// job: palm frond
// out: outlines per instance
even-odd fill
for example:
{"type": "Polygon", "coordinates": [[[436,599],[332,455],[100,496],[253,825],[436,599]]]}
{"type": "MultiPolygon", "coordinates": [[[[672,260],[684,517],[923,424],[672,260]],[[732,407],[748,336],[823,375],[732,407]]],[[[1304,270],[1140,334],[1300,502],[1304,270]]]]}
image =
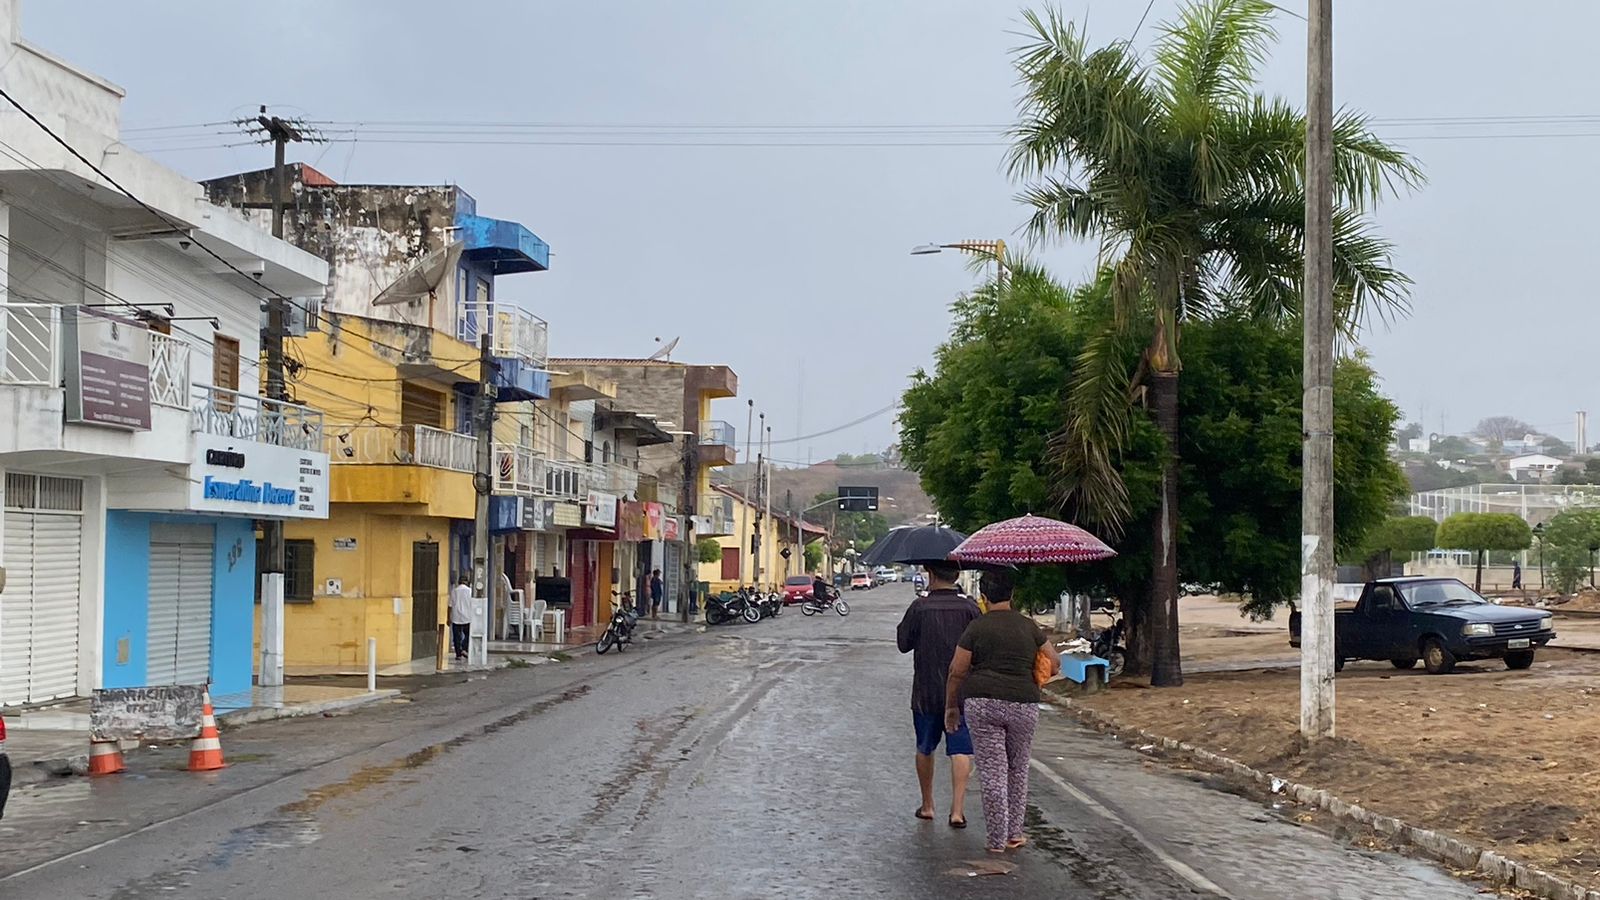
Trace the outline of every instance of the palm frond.
{"type": "Polygon", "coordinates": [[[1097,327],[1074,362],[1063,427],[1050,439],[1051,455],[1057,466],[1058,501],[1073,517],[1097,526],[1107,538],[1119,536],[1129,514],[1129,496],[1118,466],[1127,442],[1133,408],[1129,401],[1131,383],[1129,365],[1138,344],[1112,317],[1109,277],[1103,275],[1096,285],[1082,289],[1075,299],[1075,314],[1090,318],[1097,327]]]}
{"type": "Polygon", "coordinates": [[[1340,201],[1359,211],[1366,211],[1383,199],[1384,194],[1397,194],[1402,189],[1414,189],[1421,186],[1426,180],[1419,163],[1407,153],[1383,141],[1369,129],[1367,115],[1342,108],[1335,116],[1333,127],[1334,163],[1333,177],[1340,201]]]}
{"type": "Polygon", "coordinates": [[[1373,319],[1388,323],[1409,312],[1412,280],[1393,265],[1393,243],[1378,236],[1370,222],[1352,209],[1335,209],[1333,219],[1333,275],[1335,295],[1335,313],[1342,331],[1351,336],[1373,319]]]}
{"type": "Polygon", "coordinates": [[[1084,189],[1063,178],[1051,177],[1028,186],[1015,198],[1033,211],[1023,229],[1035,241],[1062,234],[1083,240],[1100,234],[1109,222],[1109,208],[1103,201],[1084,189]]]}
{"type": "Polygon", "coordinates": [[[1271,23],[1276,6],[1263,0],[1212,0],[1184,5],[1176,22],[1164,25],[1153,52],[1168,112],[1214,109],[1239,103],[1248,97],[1258,70],[1267,60],[1277,35],[1271,23]]]}

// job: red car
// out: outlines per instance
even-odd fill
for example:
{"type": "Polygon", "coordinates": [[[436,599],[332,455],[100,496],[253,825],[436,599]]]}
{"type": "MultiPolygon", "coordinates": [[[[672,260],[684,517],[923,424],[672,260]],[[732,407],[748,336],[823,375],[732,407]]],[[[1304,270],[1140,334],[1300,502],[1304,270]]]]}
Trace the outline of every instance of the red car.
{"type": "Polygon", "coordinates": [[[787,577],[783,587],[783,605],[790,605],[803,602],[812,597],[812,588],[813,580],[810,576],[801,575],[787,577]]]}

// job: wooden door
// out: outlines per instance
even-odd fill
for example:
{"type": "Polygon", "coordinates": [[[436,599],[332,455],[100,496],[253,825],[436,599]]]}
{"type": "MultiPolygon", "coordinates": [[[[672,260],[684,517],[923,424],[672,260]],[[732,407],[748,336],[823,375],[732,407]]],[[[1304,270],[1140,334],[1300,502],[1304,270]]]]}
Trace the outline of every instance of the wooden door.
{"type": "Polygon", "coordinates": [[[439,543],[431,541],[413,542],[411,599],[412,603],[412,636],[411,659],[433,657],[438,651],[439,597],[438,581],[439,571],[439,543]]]}
{"type": "Polygon", "coordinates": [[[721,570],[721,580],[738,583],[740,572],[740,548],[736,547],[722,547],[721,570]]]}
{"type": "Polygon", "coordinates": [[[216,398],[216,406],[219,411],[230,411],[236,407],[234,392],[239,391],[240,379],[240,343],[238,339],[218,334],[213,336],[213,364],[212,385],[220,390],[216,398]]]}

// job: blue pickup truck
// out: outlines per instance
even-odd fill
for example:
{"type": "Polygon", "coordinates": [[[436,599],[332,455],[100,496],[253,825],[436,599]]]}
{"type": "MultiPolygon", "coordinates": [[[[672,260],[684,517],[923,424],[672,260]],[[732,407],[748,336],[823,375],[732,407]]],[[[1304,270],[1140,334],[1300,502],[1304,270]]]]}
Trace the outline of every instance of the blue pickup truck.
{"type": "MultiPolygon", "coordinates": [[[[1553,616],[1541,610],[1501,606],[1488,601],[1457,579],[1420,576],[1382,579],[1366,583],[1354,608],[1335,610],[1335,661],[1337,670],[1348,660],[1387,660],[1400,669],[1412,669],[1420,659],[1430,674],[1446,674],[1460,661],[1499,658],[1510,669],[1528,669],[1533,663],[1536,650],[1554,639],[1553,616]]],[[[1300,646],[1300,615],[1291,615],[1291,645],[1300,646]]]]}

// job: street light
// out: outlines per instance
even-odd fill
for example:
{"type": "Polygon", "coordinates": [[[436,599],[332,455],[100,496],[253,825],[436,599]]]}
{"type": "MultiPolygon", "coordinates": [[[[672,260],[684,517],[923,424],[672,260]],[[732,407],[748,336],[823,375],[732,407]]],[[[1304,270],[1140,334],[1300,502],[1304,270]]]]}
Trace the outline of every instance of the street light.
{"type": "Polygon", "coordinates": [[[993,260],[996,264],[996,283],[1003,282],[1004,276],[1008,270],[1005,242],[1001,239],[994,240],[969,240],[943,244],[929,243],[914,246],[911,251],[911,255],[929,255],[941,253],[946,248],[993,260]]]}

